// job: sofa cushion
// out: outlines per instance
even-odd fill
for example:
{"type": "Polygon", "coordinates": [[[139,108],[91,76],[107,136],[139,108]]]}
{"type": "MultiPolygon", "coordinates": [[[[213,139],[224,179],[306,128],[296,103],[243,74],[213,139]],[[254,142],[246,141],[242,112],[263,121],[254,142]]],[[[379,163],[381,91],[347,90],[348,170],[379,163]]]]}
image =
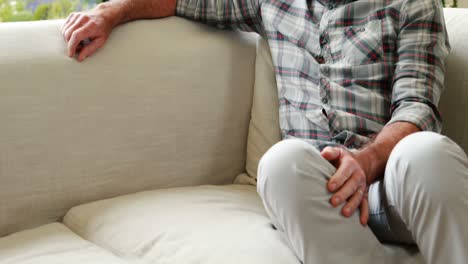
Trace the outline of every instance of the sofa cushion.
{"type": "MultiPolygon", "coordinates": [[[[144,192],[96,202],[73,208],[65,217],[64,222],[73,230],[85,238],[119,255],[138,259],[151,263],[168,263],[181,264],[188,263],[219,264],[237,263],[248,264],[296,264],[300,263],[288,248],[279,232],[273,229],[255,188],[247,185],[230,185],[226,186],[206,186],[179,188],[144,192]]],[[[386,246],[395,263],[422,263],[418,253],[399,248],[386,246]]]]}
{"type": "Polygon", "coordinates": [[[0,238],[0,263],[5,264],[105,264],[123,264],[125,262],[107,251],[79,237],[62,224],[54,223],[33,229],[24,231],[0,238]]]}
{"type": "Polygon", "coordinates": [[[468,75],[465,70],[468,68],[468,49],[465,47],[468,42],[468,27],[466,26],[468,22],[468,9],[446,8],[444,11],[450,42],[452,49],[446,63],[447,64],[445,85],[445,89],[440,102],[440,108],[444,121],[443,134],[447,135],[456,142],[468,153],[468,75]]]}
{"type": "Polygon", "coordinates": [[[281,140],[281,132],[279,126],[279,106],[274,68],[268,44],[266,40],[262,39],[257,42],[257,53],[255,69],[256,70],[253,100],[252,105],[252,110],[248,137],[247,150],[246,171],[248,175],[238,176],[237,181],[241,182],[246,176],[250,176],[254,184],[257,176],[258,162],[263,155],[272,145],[281,140]]]}
{"type": "Polygon", "coordinates": [[[172,263],[176,264],[193,263],[213,264],[226,263],[259,264],[266,263],[299,264],[297,259],[285,244],[279,234],[272,227],[253,186],[241,185],[231,185],[229,186],[205,186],[149,191],[91,203],[73,208],[64,218],[64,223],[83,237],[119,255],[141,259],[151,263],[172,263]]]}

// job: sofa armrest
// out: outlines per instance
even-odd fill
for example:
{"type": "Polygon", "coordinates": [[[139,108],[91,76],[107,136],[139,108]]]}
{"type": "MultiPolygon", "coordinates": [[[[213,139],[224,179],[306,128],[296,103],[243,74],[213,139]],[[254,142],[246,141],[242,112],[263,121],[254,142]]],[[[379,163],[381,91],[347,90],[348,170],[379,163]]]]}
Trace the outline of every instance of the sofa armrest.
{"type": "Polygon", "coordinates": [[[231,182],[237,174],[244,172],[247,133],[249,124],[254,73],[256,35],[221,31],[178,18],[167,19],[134,22],[116,28],[105,46],[98,53],[81,63],[66,56],[65,44],[59,30],[63,21],[53,21],[0,24],[0,182],[0,236],[22,229],[58,220],[70,207],[86,202],[149,189],[206,184],[221,184],[231,182]]]}

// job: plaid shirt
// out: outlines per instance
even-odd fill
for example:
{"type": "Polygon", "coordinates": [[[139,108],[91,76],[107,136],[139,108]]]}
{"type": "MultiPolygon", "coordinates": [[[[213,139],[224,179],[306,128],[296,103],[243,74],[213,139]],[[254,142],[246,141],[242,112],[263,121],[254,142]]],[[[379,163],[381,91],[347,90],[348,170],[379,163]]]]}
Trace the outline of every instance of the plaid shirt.
{"type": "Polygon", "coordinates": [[[177,0],[177,15],[224,28],[233,28],[258,32],[268,39],[274,65],[280,103],[280,127],[284,138],[305,138],[319,148],[329,145],[339,145],[351,148],[359,148],[373,139],[386,125],[399,121],[411,122],[422,130],[441,131],[441,118],[437,107],[444,83],[444,61],[450,50],[440,0],[243,0],[177,0]]]}

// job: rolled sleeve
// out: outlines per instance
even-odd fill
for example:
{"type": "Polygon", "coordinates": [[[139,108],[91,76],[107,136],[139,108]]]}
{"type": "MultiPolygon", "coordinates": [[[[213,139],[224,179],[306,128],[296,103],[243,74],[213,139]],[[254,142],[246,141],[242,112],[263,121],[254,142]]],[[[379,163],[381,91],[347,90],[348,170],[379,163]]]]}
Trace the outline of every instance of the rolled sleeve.
{"type": "Polygon", "coordinates": [[[176,15],[221,28],[226,28],[237,29],[245,31],[252,31],[262,34],[264,32],[260,14],[260,0],[177,0],[176,15]]]}
{"type": "Polygon", "coordinates": [[[418,127],[422,131],[432,131],[440,133],[441,129],[441,119],[436,108],[435,110],[426,103],[417,102],[411,101],[405,101],[400,103],[399,107],[394,110],[391,120],[388,124],[396,122],[408,122],[413,124],[418,127]]]}
{"type": "Polygon", "coordinates": [[[400,121],[412,123],[422,130],[440,132],[442,127],[442,120],[437,106],[444,86],[445,61],[450,49],[443,14],[443,9],[439,0],[408,0],[401,11],[400,20],[400,31],[397,42],[397,55],[398,60],[396,64],[393,86],[391,112],[391,119],[388,124],[400,121]]]}

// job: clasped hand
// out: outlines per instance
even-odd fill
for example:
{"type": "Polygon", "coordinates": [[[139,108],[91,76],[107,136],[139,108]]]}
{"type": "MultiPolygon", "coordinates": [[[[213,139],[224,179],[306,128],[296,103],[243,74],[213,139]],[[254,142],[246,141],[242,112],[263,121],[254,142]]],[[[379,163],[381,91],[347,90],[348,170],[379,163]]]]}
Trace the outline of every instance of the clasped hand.
{"type": "Polygon", "coordinates": [[[368,192],[368,187],[364,163],[361,157],[342,148],[336,147],[326,147],[321,153],[322,156],[336,167],[336,172],[329,180],[327,186],[328,190],[333,193],[330,202],[334,208],[344,204],[341,211],[344,216],[348,217],[352,216],[357,209],[360,208],[360,221],[362,225],[366,226],[369,219],[368,192]]]}

